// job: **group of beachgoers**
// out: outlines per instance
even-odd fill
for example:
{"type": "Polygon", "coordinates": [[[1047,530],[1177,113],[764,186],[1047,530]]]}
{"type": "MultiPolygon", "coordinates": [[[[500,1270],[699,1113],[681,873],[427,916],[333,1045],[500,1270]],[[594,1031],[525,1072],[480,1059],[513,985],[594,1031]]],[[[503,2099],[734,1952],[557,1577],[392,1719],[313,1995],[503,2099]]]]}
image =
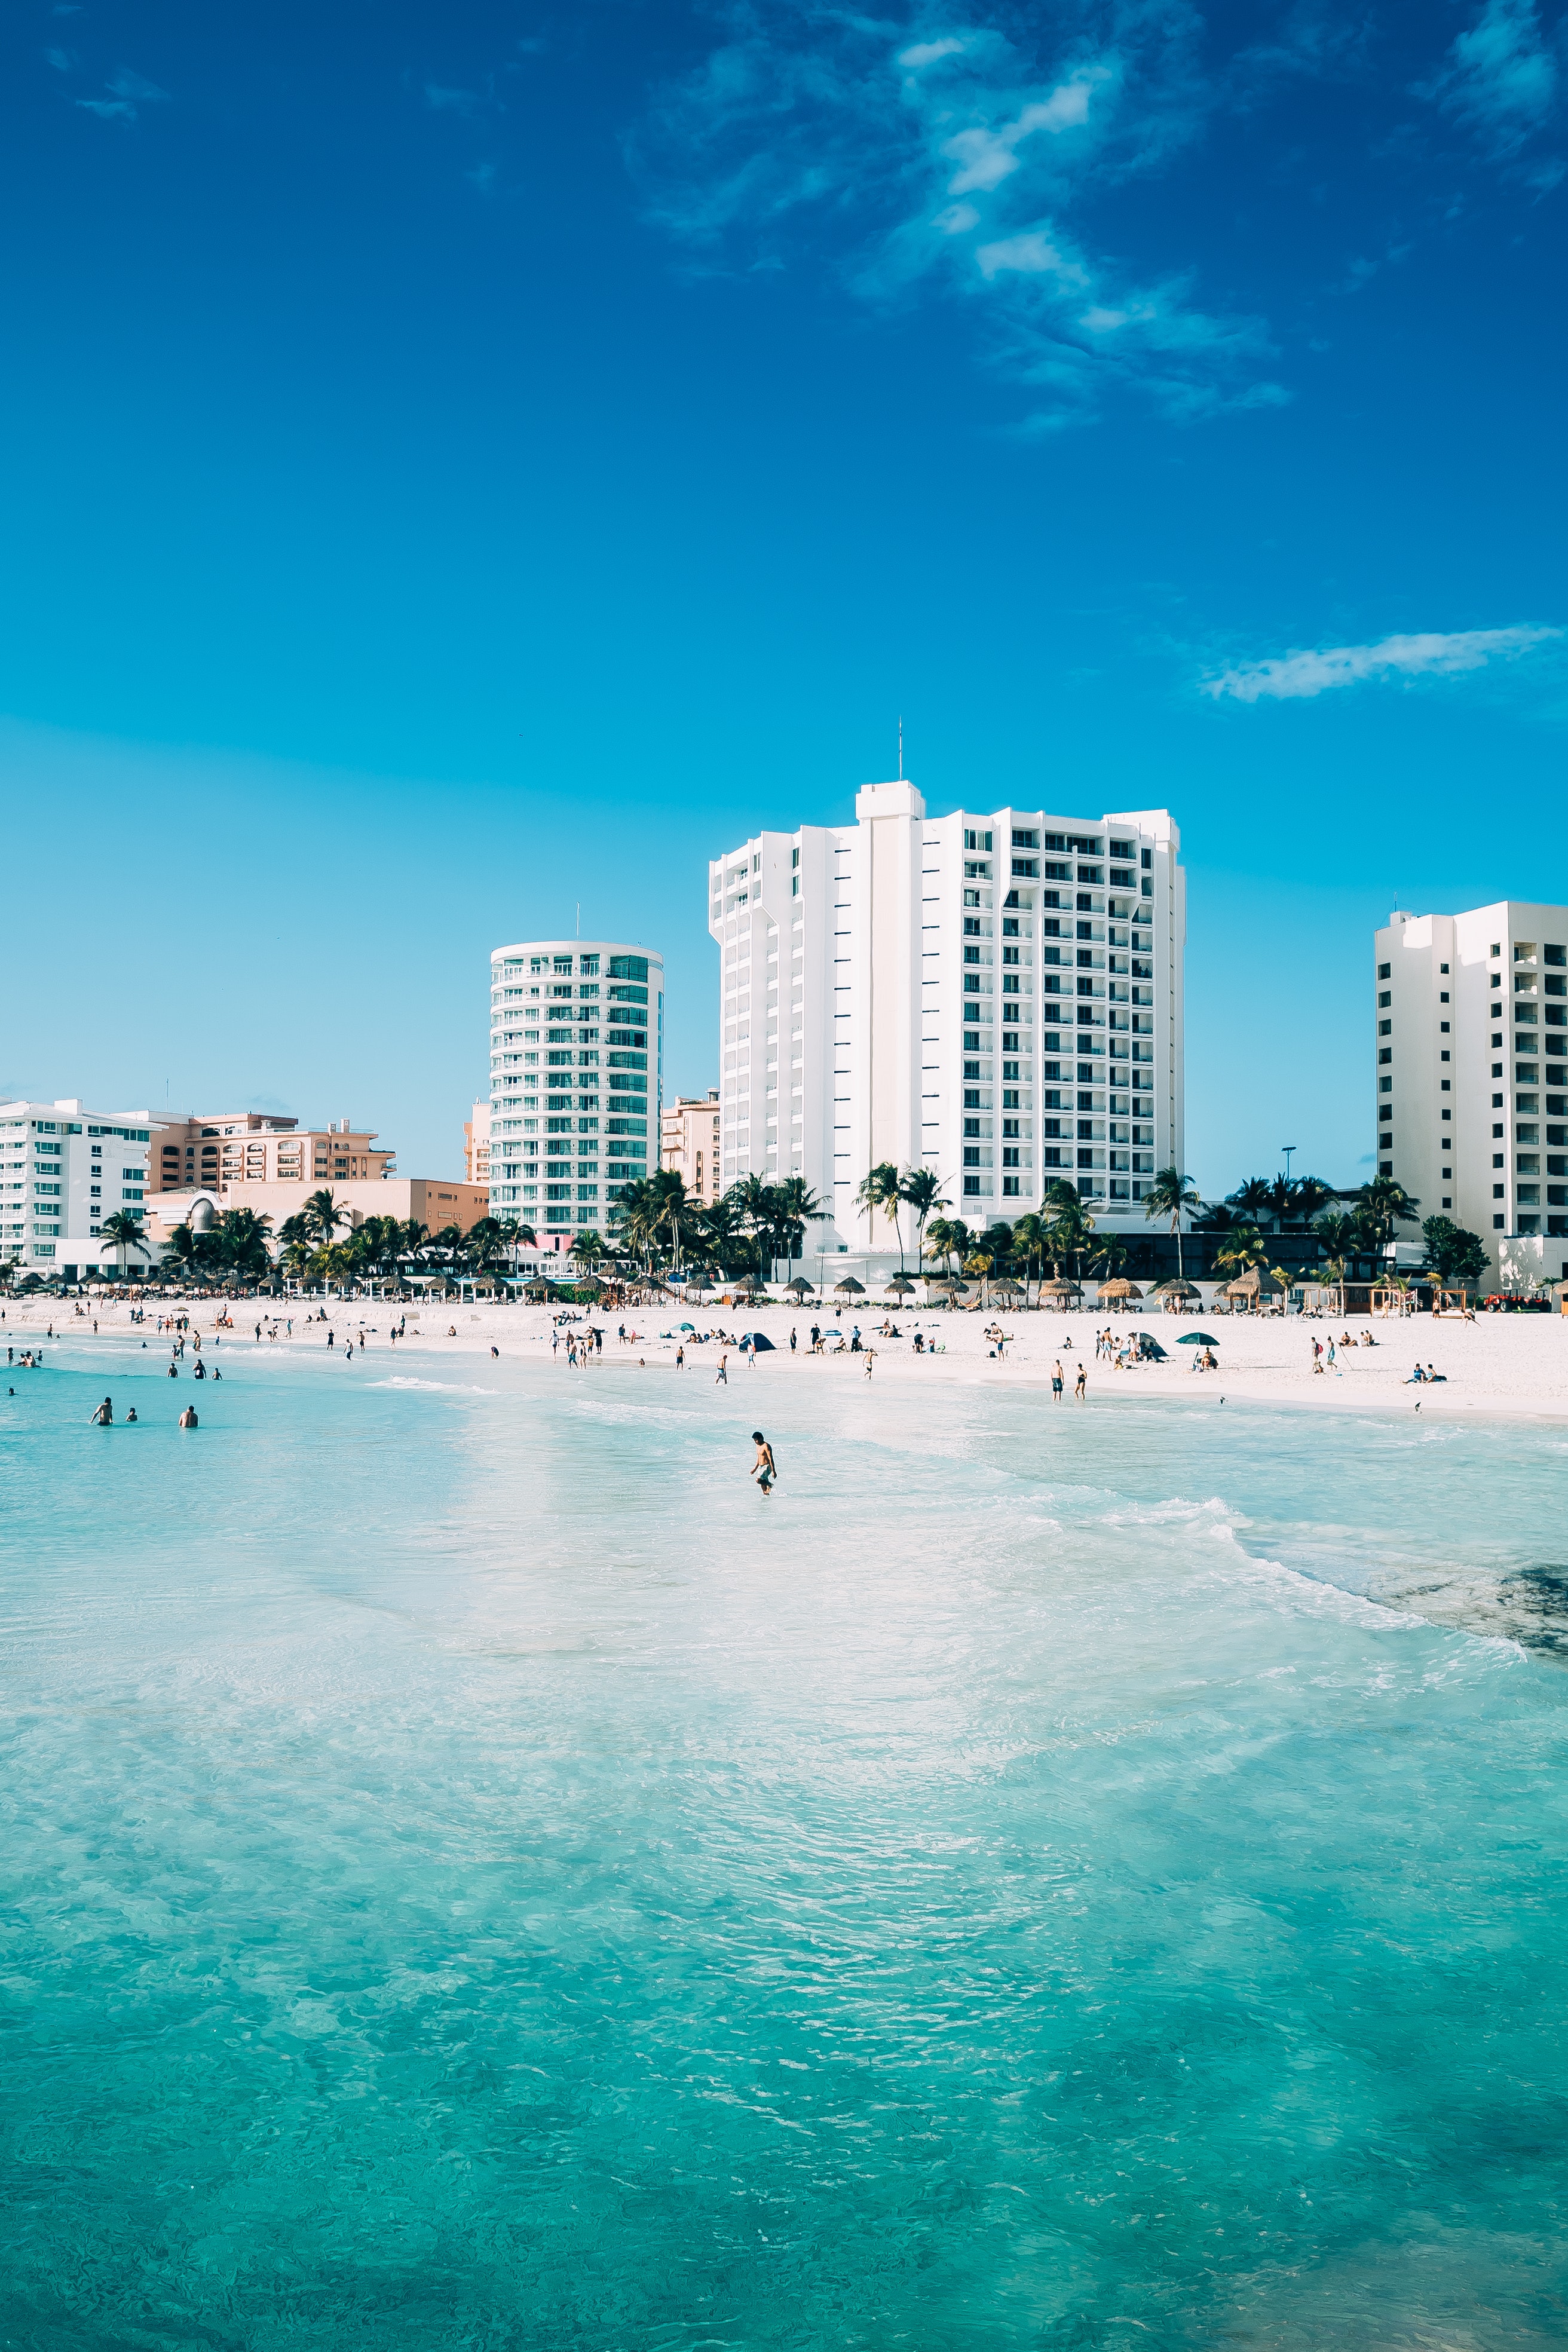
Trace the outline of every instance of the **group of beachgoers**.
{"type": "MultiPolygon", "coordinates": [[[[107,1427],[114,1425],[114,1415],[111,1398],[106,1395],[89,1418],[89,1425],[107,1427]]],[[[178,1416],[177,1426],[182,1429],[195,1430],[200,1425],[195,1407],[187,1405],[178,1416]]],[[[126,1413],[124,1426],[140,1425],[136,1410],[132,1406],[126,1413]]]]}

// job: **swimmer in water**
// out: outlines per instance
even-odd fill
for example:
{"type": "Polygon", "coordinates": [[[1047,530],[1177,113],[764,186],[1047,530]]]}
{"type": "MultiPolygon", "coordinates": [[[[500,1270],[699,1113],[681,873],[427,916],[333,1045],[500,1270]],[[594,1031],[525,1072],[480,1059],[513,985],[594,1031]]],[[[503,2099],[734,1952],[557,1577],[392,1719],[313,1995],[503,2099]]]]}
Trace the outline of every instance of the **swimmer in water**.
{"type": "Polygon", "coordinates": [[[127,1425],[137,1423],[138,1418],[135,1409],[132,1407],[127,1413],[127,1425]]]}
{"type": "Polygon", "coordinates": [[[752,1474],[758,1481],[762,1493],[766,1496],[776,1479],[777,1472],[773,1449],[760,1429],[752,1433],[757,1452],[752,1474]]]}
{"type": "Polygon", "coordinates": [[[178,1426],[182,1429],[195,1429],[198,1425],[197,1416],[194,1407],[187,1406],[179,1417],[178,1426]]]}
{"type": "Polygon", "coordinates": [[[90,1418],[89,1425],[110,1426],[113,1419],[111,1401],[107,1395],[90,1418]]]}

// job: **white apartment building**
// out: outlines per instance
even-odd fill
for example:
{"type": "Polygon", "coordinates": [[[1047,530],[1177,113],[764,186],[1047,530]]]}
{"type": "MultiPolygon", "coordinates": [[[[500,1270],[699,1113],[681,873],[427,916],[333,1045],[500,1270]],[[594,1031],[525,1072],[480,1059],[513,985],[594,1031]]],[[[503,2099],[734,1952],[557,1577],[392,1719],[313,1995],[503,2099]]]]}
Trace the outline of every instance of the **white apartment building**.
{"type": "Polygon", "coordinates": [[[703,1097],[679,1097],[661,1114],[659,1166],[681,1174],[688,1195],[706,1207],[717,1201],[722,1189],[720,1091],[716,1087],[703,1097]]]}
{"type": "Polygon", "coordinates": [[[828,1212],[811,1248],[889,1255],[890,1228],[857,1212],[855,1192],[871,1166],[886,1161],[934,1171],[952,1213],[974,1227],[1037,1209],[1047,1182],[1071,1181],[1102,1226],[1147,1229],[1140,1202],[1155,1169],[1184,1160],[1184,880],[1177,829],[1164,810],[1079,817],[1010,808],[931,818],[909,782],[864,786],[852,825],[762,834],[710,866],[710,930],[719,945],[723,1178],[802,1176],[828,1212]]]}
{"type": "Polygon", "coordinates": [[[657,1163],[661,1104],[664,971],[662,957],[627,943],[572,940],[524,941],[493,950],[490,961],[490,1214],[545,1227],[604,1230],[626,1182],[646,1177],[657,1163]]]}
{"type": "MultiPolygon", "coordinates": [[[[107,1214],[130,1210],[142,1216],[149,1183],[150,1145],[155,1124],[147,1111],[96,1113],[88,1110],[79,1097],[47,1103],[19,1101],[0,1104],[0,1259],[39,1276],[74,1281],[97,1275],[102,1263],[118,1264],[118,1253],[100,1241],[101,1223],[107,1214]]],[[[133,1266],[146,1262],[132,1250],[125,1262],[133,1266]]]]}
{"type": "Polygon", "coordinates": [[[1487,1242],[1501,1281],[1542,1271],[1568,1276],[1568,907],[1505,900],[1457,915],[1394,916],[1374,936],[1378,1168],[1419,1199],[1421,1214],[1444,1213],[1487,1242]]]}

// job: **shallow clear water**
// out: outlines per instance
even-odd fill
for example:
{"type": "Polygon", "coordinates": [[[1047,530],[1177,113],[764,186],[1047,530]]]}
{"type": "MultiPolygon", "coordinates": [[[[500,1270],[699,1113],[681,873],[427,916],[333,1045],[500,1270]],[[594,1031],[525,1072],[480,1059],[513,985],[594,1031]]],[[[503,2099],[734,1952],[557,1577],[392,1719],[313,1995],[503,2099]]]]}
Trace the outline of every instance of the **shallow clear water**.
{"type": "Polygon", "coordinates": [[[6,1717],[0,1792],[5,1917],[2,2346],[425,2347],[1557,2346],[1568,2329],[1563,2240],[1568,1927],[1563,1769],[1568,1680],[1558,1659],[1566,1441],[1552,1431],[1123,1402],[1053,1408],[1037,1394],[866,1387],[826,1365],[768,1363],[716,1392],[708,1372],[428,1363],[284,1361],[231,1344],[220,1389],[127,1371],[123,1352],[59,1347],[0,1404],[6,1717]],[[758,1419],[778,1445],[783,1485],[766,1502],[745,1477],[758,1419]],[[142,1428],[84,1426],[106,1385],[142,1428]]]}

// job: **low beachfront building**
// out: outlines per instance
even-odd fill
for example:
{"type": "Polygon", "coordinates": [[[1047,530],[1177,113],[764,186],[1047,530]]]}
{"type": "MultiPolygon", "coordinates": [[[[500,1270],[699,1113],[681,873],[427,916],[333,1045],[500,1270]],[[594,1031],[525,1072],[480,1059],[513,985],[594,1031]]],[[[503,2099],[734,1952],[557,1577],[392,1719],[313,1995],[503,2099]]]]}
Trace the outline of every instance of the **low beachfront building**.
{"type": "Polygon", "coordinates": [[[681,1174],[689,1198],[707,1206],[717,1201],[722,1190],[720,1092],[715,1087],[703,1097],[679,1097],[663,1112],[660,1124],[660,1168],[681,1174]]]}
{"type": "Polygon", "coordinates": [[[157,1124],[147,1110],[94,1112],[78,1097],[47,1102],[19,1100],[0,1104],[0,1261],[43,1278],[75,1282],[122,1263],[131,1271],[146,1263],[146,1254],[103,1244],[100,1232],[105,1217],[119,1212],[142,1215],[150,1184],[149,1158],[157,1124]]]}
{"type": "Polygon", "coordinates": [[[952,1213],[973,1228],[1037,1209],[1048,1183],[1071,1182],[1101,1229],[1148,1232],[1142,1202],[1157,1169],[1184,1162],[1184,879],[1177,828],[1164,809],[1078,816],[1011,807],[930,817],[915,786],[903,780],[863,787],[853,824],[761,833],[710,866],[709,929],[718,945],[722,1187],[748,1175],[803,1178],[826,1212],[807,1237],[807,1256],[857,1253],[879,1274],[896,1262],[889,1223],[858,1209],[858,1188],[874,1165],[931,1171],[952,1213]]]}
{"type": "Polygon", "coordinates": [[[1499,1287],[1542,1276],[1568,1279],[1568,908],[1538,902],[1501,901],[1454,915],[1394,913],[1374,936],[1375,1110],[1378,1172],[1394,1178],[1419,1201],[1421,1215],[1441,1214],[1481,1236],[1493,1258],[1499,1287]]]}
{"type": "Polygon", "coordinates": [[[660,955],[624,942],[569,939],[525,941],[497,948],[490,957],[490,1197],[492,1214],[546,1231],[605,1230],[621,1191],[656,1166],[661,1108],[664,969],[660,955]]]}
{"type": "Polygon", "coordinates": [[[453,1180],[390,1177],[318,1184],[304,1192],[292,1181],[251,1183],[243,1180],[225,1186],[201,1187],[151,1195],[146,1205],[148,1243],[156,1256],[175,1227],[188,1223],[194,1232],[209,1231],[221,1213],[244,1207],[269,1220],[269,1238],[274,1244],[286,1220],[300,1213],[312,1192],[327,1190],[349,1221],[341,1230],[340,1239],[372,1215],[422,1224],[433,1234],[454,1225],[465,1234],[489,1212],[487,1188],[453,1180]]]}

